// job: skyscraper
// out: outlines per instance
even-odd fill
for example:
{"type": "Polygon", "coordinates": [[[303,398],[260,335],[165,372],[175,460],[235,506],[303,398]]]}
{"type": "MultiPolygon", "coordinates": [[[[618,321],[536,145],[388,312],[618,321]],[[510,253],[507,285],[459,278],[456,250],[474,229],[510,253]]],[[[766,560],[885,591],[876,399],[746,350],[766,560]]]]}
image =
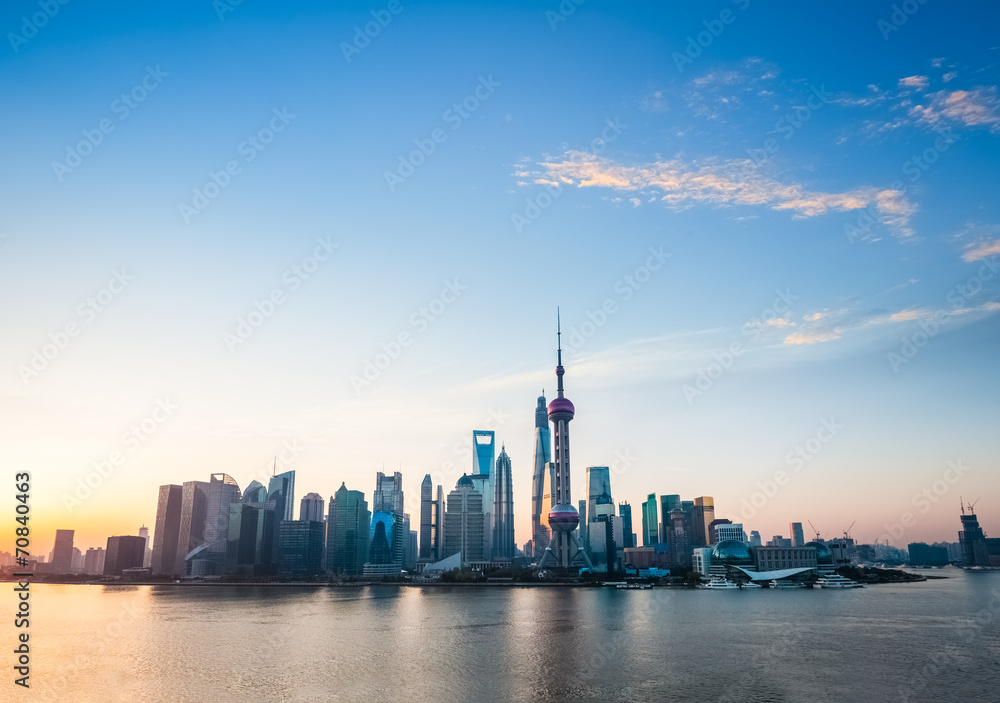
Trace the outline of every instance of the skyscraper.
{"type": "Polygon", "coordinates": [[[436,557],[433,553],[433,484],[430,474],[426,474],[421,484],[421,506],[419,532],[419,560],[424,561],[437,561],[436,557]]]}
{"type": "Polygon", "coordinates": [[[159,489],[151,565],[152,574],[176,574],[177,557],[183,496],[183,488],[178,485],[161,485],[159,489]]]}
{"type": "Polygon", "coordinates": [[[432,553],[435,561],[443,559],[443,535],[445,516],[445,503],[442,485],[438,485],[436,491],[436,497],[433,505],[432,520],[432,553]]]}
{"type": "Polygon", "coordinates": [[[347,490],[343,482],[341,487],[330,500],[327,530],[327,569],[335,574],[344,575],[357,575],[363,572],[364,565],[368,560],[369,537],[371,516],[363,492],[347,490]]]}
{"type": "Polygon", "coordinates": [[[679,495],[676,494],[660,495],[660,514],[661,522],[659,526],[659,543],[670,544],[670,539],[668,535],[671,528],[669,524],[668,516],[671,511],[676,508],[681,508],[683,504],[679,495]]]}
{"type": "Polygon", "coordinates": [[[205,492],[205,522],[203,532],[203,541],[189,555],[189,573],[195,576],[220,575],[224,572],[227,555],[230,512],[230,505],[241,501],[241,492],[237,483],[232,477],[224,473],[215,473],[210,475],[210,481],[205,492]]]}
{"type": "Polygon", "coordinates": [[[300,502],[299,520],[308,521],[324,522],[325,502],[321,495],[314,492],[310,492],[303,497],[300,502]]]}
{"type": "Polygon", "coordinates": [[[149,537],[149,529],[144,525],[139,528],[138,535],[146,541],[145,545],[143,566],[148,568],[151,564],[152,546],[149,537]]]}
{"type": "Polygon", "coordinates": [[[610,478],[610,471],[608,466],[588,466],[586,469],[586,481],[588,497],[587,500],[586,517],[581,513],[581,521],[591,522],[595,522],[597,514],[595,510],[597,499],[603,495],[612,496],[610,478]]]}
{"type": "Polygon", "coordinates": [[[758,547],[762,546],[762,540],[759,531],[753,530],[750,535],[749,542],[751,546],[758,547]]]}
{"type": "Polygon", "coordinates": [[[801,547],[805,545],[806,541],[804,535],[802,523],[798,522],[792,522],[789,526],[791,539],[793,547],[801,547]]]}
{"type": "Polygon", "coordinates": [[[494,517],[493,536],[493,559],[506,558],[511,559],[515,556],[516,548],[514,532],[514,520],[512,474],[511,461],[503,446],[496,462],[495,469],[495,497],[493,513],[494,517]]]}
{"type": "Polygon", "coordinates": [[[74,530],[56,529],[55,541],[52,560],[52,568],[55,573],[63,574],[67,574],[71,572],[74,543],[74,530]]]}
{"type": "Polygon", "coordinates": [[[279,523],[283,521],[290,521],[294,519],[294,490],[295,470],[290,470],[280,474],[276,474],[271,477],[267,488],[268,500],[275,503],[276,519],[279,523]]]}
{"type": "Polygon", "coordinates": [[[187,573],[188,567],[187,556],[196,549],[204,544],[207,494],[209,483],[201,481],[188,481],[183,484],[181,510],[177,548],[173,573],[177,575],[183,575],[187,573]]]}
{"type": "Polygon", "coordinates": [[[88,548],[84,560],[83,573],[90,575],[98,575],[103,574],[103,570],[105,558],[105,548],[88,548]]]}
{"type": "Polygon", "coordinates": [[[972,511],[972,505],[966,514],[964,504],[960,518],[962,529],[958,534],[962,553],[961,566],[990,566],[990,559],[985,534],[979,523],[976,515],[972,511]]]}
{"type": "Polygon", "coordinates": [[[146,541],[138,536],[113,536],[108,538],[105,556],[103,575],[108,576],[120,576],[125,569],[137,568],[142,566],[146,541]]]}
{"type": "Polygon", "coordinates": [[[581,522],[577,509],[572,505],[568,424],[575,417],[575,408],[572,402],[564,396],[563,377],[565,373],[561,357],[561,326],[557,315],[557,397],[549,405],[549,418],[555,429],[555,438],[553,456],[553,500],[555,504],[549,513],[549,525],[552,532],[552,539],[538,563],[539,567],[552,566],[566,568],[573,566],[592,566],[589,558],[573,532],[581,522]]]}
{"type": "Polygon", "coordinates": [[[444,556],[448,557],[458,553],[462,554],[462,564],[472,561],[480,561],[484,559],[483,544],[484,527],[483,498],[468,475],[463,475],[458,481],[454,490],[448,494],[444,534],[444,556]]]}
{"type": "Polygon", "coordinates": [[[275,570],[277,557],[275,550],[276,540],[274,535],[278,528],[275,518],[274,504],[268,500],[267,491],[261,483],[255,480],[247,486],[240,502],[231,504],[229,510],[225,572],[230,574],[247,576],[272,574],[275,570]]]}
{"type": "Polygon", "coordinates": [[[278,572],[298,577],[315,576],[322,571],[322,556],[324,541],[324,525],[322,521],[308,520],[282,521],[279,527],[279,543],[278,572]]]}
{"type": "Polygon", "coordinates": [[[552,505],[544,506],[544,497],[547,492],[547,486],[550,482],[550,474],[548,467],[551,457],[551,438],[546,407],[546,399],[544,393],[538,397],[535,412],[534,448],[533,461],[532,490],[532,538],[536,553],[548,544],[550,536],[548,525],[547,514],[552,505]]]}
{"type": "Polygon", "coordinates": [[[404,540],[409,540],[404,528],[402,477],[400,472],[395,472],[391,478],[378,471],[376,478],[376,488],[374,494],[369,534],[368,563],[377,568],[365,569],[374,575],[396,573],[402,569],[404,558],[404,540]]]}
{"type": "Polygon", "coordinates": [[[659,525],[657,509],[657,499],[655,493],[648,494],[647,499],[643,506],[643,527],[644,531],[643,540],[643,546],[652,546],[659,543],[659,525]]]}
{"type": "Polygon", "coordinates": [[[692,547],[690,540],[688,520],[683,508],[679,507],[672,510],[664,516],[664,524],[668,525],[667,542],[669,549],[672,566],[687,566],[691,565],[692,547]]]}
{"type": "Polygon", "coordinates": [[[693,520],[692,529],[694,546],[702,547],[707,546],[711,543],[709,537],[709,526],[715,518],[714,503],[714,499],[708,496],[696,497],[694,501],[693,520]]]}
{"type": "Polygon", "coordinates": [[[619,511],[619,516],[622,522],[623,536],[623,548],[634,548],[638,546],[636,536],[633,530],[631,505],[627,502],[623,502],[618,505],[619,511]]]}
{"type": "Polygon", "coordinates": [[[469,477],[477,491],[483,496],[484,530],[483,560],[491,560],[493,556],[493,531],[495,519],[494,512],[494,507],[496,496],[496,480],[494,460],[495,454],[495,432],[486,430],[473,430],[473,464],[472,471],[469,477]]]}

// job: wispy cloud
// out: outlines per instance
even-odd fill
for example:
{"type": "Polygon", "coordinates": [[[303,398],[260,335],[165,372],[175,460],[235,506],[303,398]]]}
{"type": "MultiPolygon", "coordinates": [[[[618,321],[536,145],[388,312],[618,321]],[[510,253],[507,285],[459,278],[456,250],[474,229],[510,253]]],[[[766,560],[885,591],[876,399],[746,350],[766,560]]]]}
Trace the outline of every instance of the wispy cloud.
{"type": "Polygon", "coordinates": [[[899,86],[904,87],[914,88],[921,90],[926,89],[929,85],[929,79],[925,76],[921,76],[915,75],[899,79],[899,86]]]}
{"type": "Polygon", "coordinates": [[[669,207],[681,209],[697,205],[724,206],[753,205],[791,211],[796,218],[809,218],[833,212],[871,208],[879,214],[883,223],[900,236],[910,236],[909,218],[917,209],[901,192],[868,186],[838,193],[807,190],[802,184],[780,182],[757,173],[756,166],[749,159],[729,160],[710,160],[700,164],[673,159],[633,165],[617,163],[594,154],[569,150],[558,160],[539,163],[541,170],[531,174],[518,172],[519,176],[533,176],[534,183],[574,185],[580,188],[598,187],[621,191],[644,191],[653,195],[669,207]]]}
{"type": "Polygon", "coordinates": [[[990,242],[983,242],[972,246],[963,253],[962,258],[967,262],[973,262],[995,255],[1000,254],[1000,239],[990,242]]]}
{"type": "Polygon", "coordinates": [[[803,332],[797,332],[787,336],[784,340],[784,343],[790,345],[805,345],[826,342],[841,339],[841,330],[835,329],[830,331],[809,333],[803,332]]]}
{"type": "Polygon", "coordinates": [[[996,87],[980,88],[970,90],[938,91],[927,95],[924,104],[913,105],[909,113],[920,122],[933,126],[941,126],[950,121],[973,127],[987,127],[994,131],[1000,130],[1000,103],[998,99],[996,87]]]}

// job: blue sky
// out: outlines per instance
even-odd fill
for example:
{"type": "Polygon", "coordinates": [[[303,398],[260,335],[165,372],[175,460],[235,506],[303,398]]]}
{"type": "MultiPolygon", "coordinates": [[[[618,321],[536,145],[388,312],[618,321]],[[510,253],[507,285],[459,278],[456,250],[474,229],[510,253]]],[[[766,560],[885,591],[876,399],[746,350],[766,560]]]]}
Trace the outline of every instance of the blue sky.
{"type": "Polygon", "coordinates": [[[466,466],[462,442],[491,422],[513,460],[518,543],[527,540],[533,409],[540,388],[554,389],[554,308],[562,307],[569,395],[574,401],[574,494],[582,497],[585,466],[615,464],[614,497],[637,505],[648,492],[715,496],[718,513],[769,536],[809,518],[832,537],[856,519],[855,537],[874,540],[909,511],[916,520],[896,541],[956,539],[958,497],[978,498],[986,531],[999,529],[996,415],[1000,221],[995,195],[1000,120],[995,9],[928,3],[894,24],[892,3],[771,8],[748,2],[687,5],[517,3],[488,8],[440,2],[270,6],[245,1],[219,16],[220,3],[174,2],[169,10],[116,2],[98,7],[70,2],[37,28],[38,3],[9,2],[2,13],[3,169],[0,173],[0,286],[4,295],[1,402],[8,459],[35,470],[35,511],[46,528],[77,527],[85,545],[154,520],[156,486],[225,471],[246,486],[291,442],[300,492],[332,493],[341,484],[371,492],[375,471],[402,469],[412,510],[423,474],[442,475],[449,490],[466,466]],[[789,456],[832,418],[841,427],[797,473],[789,456]],[[178,408],[138,443],[121,438],[167,399],[178,408]],[[124,458],[84,499],[75,487],[115,450],[124,458]],[[23,371],[69,324],[79,331],[36,374],[23,371]],[[402,333],[409,342],[367,385],[356,380],[402,333]],[[783,470],[792,478],[750,516],[739,509],[783,470]],[[244,340],[239,327],[275,290],[279,301],[244,340]],[[382,17],[384,25],[361,49],[356,29],[382,17]],[[948,461],[969,467],[949,483],[948,461]],[[936,499],[928,510],[915,496],[927,489],[936,499]]]}

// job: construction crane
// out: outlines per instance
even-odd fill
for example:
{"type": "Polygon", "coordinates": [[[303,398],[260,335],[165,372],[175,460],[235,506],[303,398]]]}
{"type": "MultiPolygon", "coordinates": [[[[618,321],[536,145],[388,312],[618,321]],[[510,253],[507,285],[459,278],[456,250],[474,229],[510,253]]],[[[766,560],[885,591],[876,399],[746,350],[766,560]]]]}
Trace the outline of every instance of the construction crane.
{"type": "Polygon", "coordinates": [[[978,498],[973,502],[968,505],[969,513],[974,515],[974,508],[981,498],[978,498]]]}
{"type": "Polygon", "coordinates": [[[844,539],[850,539],[850,531],[856,523],[856,519],[844,532],[844,539]]]}
{"type": "Polygon", "coordinates": [[[820,533],[811,522],[810,520],[806,520],[815,534],[815,538],[817,542],[820,540],[820,533]]]}

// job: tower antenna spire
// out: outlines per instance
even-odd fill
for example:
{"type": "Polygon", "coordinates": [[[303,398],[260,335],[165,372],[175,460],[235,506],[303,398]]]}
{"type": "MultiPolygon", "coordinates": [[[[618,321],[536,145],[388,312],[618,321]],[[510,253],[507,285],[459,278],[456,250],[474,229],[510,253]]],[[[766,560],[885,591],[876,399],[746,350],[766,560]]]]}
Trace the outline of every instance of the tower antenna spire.
{"type": "Polygon", "coordinates": [[[564,398],[563,378],[564,370],[561,357],[561,316],[559,306],[557,306],[557,366],[556,370],[557,380],[557,388],[558,398],[564,398]]]}

